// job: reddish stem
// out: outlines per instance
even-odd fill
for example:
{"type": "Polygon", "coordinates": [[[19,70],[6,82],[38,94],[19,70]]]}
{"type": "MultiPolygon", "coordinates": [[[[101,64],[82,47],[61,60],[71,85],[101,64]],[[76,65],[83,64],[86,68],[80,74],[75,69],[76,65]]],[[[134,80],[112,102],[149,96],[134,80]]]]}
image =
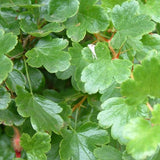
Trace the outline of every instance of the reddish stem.
{"type": "Polygon", "coordinates": [[[21,152],[15,151],[16,157],[17,158],[21,158],[21,152]]]}
{"type": "Polygon", "coordinates": [[[20,133],[18,129],[19,128],[17,128],[13,126],[14,132],[13,143],[13,147],[15,152],[16,158],[21,158],[21,154],[22,148],[20,145],[20,133]]]}

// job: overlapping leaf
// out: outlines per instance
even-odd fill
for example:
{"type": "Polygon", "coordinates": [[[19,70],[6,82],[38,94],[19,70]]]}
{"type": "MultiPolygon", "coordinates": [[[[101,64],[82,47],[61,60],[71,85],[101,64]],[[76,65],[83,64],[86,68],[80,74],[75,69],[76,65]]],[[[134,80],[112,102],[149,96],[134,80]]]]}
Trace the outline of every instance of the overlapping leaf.
{"type": "Polygon", "coordinates": [[[155,1],[151,0],[147,0],[147,4],[146,2],[145,4],[141,3],[140,8],[142,13],[146,14],[152,17],[153,20],[159,23],[160,23],[160,16],[159,18],[160,12],[159,8],[160,2],[159,0],[153,0],[155,1]]]}
{"type": "Polygon", "coordinates": [[[100,148],[96,148],[94,151],[94,155],[95,153],[96,158],[98,158],[98,160],[121,160],[122,158],[122,153],[118,150],[113,147],[108,145],[109,146],[103,146],[100,148]]]}
{"type": "Polygon", "coordinates": [[[50,39],[52,40],[45,39],[41,39],[35,47],[31,50],[26,53],[26,55],[28,58],[27,62],[33,67],[38,67],[36,68],[43,66],[47,69],[48,72],[55,73],[59,71],[63,71],[67,69],[70,65],[70,55],[66,52],[61,50],[63,50],[68,45],[68,41],[63,39],[58,39],[59,38],[55,39],[50,39]]]}
{"type": "Polygon", "coordinates": [[[45,154],[45,153],[49,151],[51,147],[50,142],[51,141],[50,136],[46,133],[36,132],[38,133],[34,134],[32,138],[27,134],[23,134],[20,141],[21,145],[25,151],[26,151],[28,160],[47,160],[47,158],[45,154]]]}
{"type": "Polygon", "coordinates": [[[5,135],[2,135],[1,133],[0,138],[0,149],[1,147],[0,154],[0,159],[3,160],[12,160],[14,158],[15,154],[13,148],[11,146],[11,141],[9,137],[5,135]]]}
{"type": "Polygon", "coordinates": [[[18,21],[16,17],[17,17],[17,13],[16,11],[9,8],[9,9],[0,10],[0,28],[4,30],[6,33],[11,32],[12,32],[17,35],[20,33],[19,25],[18,21]]]}
{"type": "Polygon", "coordinates": [[[144,35],[141,40],[141,41],[143,45],[142,45],[143,47],[137,52],[136,57],[137,59],[141,61],[142,60],[146,57],[151,54],[152,51],[153,53],[153,50],[157,50],[159,53],[160,49],[159,45],[160,41],[160,36],[157,34],[146,34],[148,35],[144,35]]]}
{"type": "Polygon", "coordinates": [[[49,4],[48,11],[48,15],[45,15],[45,19],[52,22],[62,22],[67,20],[67,18],[69,18],[75,15],[78,10],[79,6],[79,1],[77,0],[60,0],[62,1],[56,0],[50,0],[48,6],[49,4]]]}
{"type": "Polygon", "coordinates": [[[0,55],[0,62],[1,66],[0,73],[0,85],[3,81],[4,80],[7,78],[8,74],[8,73],[12,71],[13,64],[11,60],[7,57],[3,55],[0,55]]]}
{"type": "Polygon", "coordinates": [[[123,136],[123,133],[122,135],[125,126],[129,121],[129,120],[138,116],[144,116],[148,117],[148,115],[147,106],[143,105],[139,106],[134,106],[128,105],[126,104],[124,99],[119,97],[114,97],[116,98],[111,98],[102,103],[102,107],[103,111],[101,111],[98,115],[97,119],[99,120],[99,124],[103,127],[108,128],[112,126],[111,133],[113,138],[118,139],[121,143],[125,143],[126,141],[123,136]]]}
{"type": "Polygon", "coordinates": [[[160,64],[159,57],[158,55],[156,56],[152,56],[142,61],[142,64],[137,66],[134,71],[133,74],[134,80],[132,79],[130,79],[123,83],[121,87],[121,91],[123,95],[127,97],[127,99],[128,103],[133,104],[139,104],[143,102],[148,97],[146,96],[150,96],[158,98],[160,97],[160,85],[159,81],[160,77],[159,75],[160,71],[160,64]]]}
{"type": "Polygon", "coordinates": [[[16,99],[16,104],[18,107],[18,112],[21,116],[25,117],[29,117],[31,118],[31,122],[34,129],[40,131],[50,131],[59,132],[59,131],[63,125],[63,121],[59,114],[62,110],[62,108],[56,103],[41,96],[35,95],[33,95],[29,93],[22,88],[19,87],[17,90],[17,95],[18,95],[16,99]]]}
{"type": "Polygon", "coordinates": [[[30,5],[31,4],[31,0],[19,0],[21,1],[17,0],[11,0],[13,1],[7,0],[6,1],[0,0],[1,7],[8,8],[9,7],[22,6],[30,5]]]}
{"type": "Polygon", "coordinates": [[[118,59],[112,60],[108,49],[106,45],[103,43],[98,43],[96,47],[95,46],[95,50],[97,57],[93,62],[83,69],[82,74],[81,80],[84,82],[85,82],[85,90],[90,94],[95,93],[99,91],[102,91],[109,87],[113,81],[114,78],[118,83],[120,83],[127,79],[130,75],[130,71],[132,64],[130,61],[126,60],[118,59]]]}
{"type": "Polygon", "coordinates": [[[7,108],[9,103],[11,99],[10,100],[10,95],[4,87],[0,86],[0,109],[6,109],[7,108]]]}
{"type": "Polygon", "coordinates": [[[0,123],[6,125],[10,126],[14,125],[19,126],[23,124],[24,120],[18,113],[17,110],[17,108],[14,101],[10,101],[12,102],[10,103],[8,108],[3,110],[0,110],[0,123]]]}
{"type": "Polygon", "coordinates": [[[111,8],[111,9],[116,5],[120,5],[127,0],[113,0],[115,1],[111,0],[102,0],[102,7],[107,8],[105,9],[111,8]]]}
{"type": "Polygon", "coordinates": [[[95,156],[93,154],[93,150],[95,149],[95,145],[99,145],[104,144],[109,142],[109,138],[107,133],[105,130],[99,129],[95,123],[88,123],[84,124],[76,130],[70,131],[69,130],[64,133],[64,138],[61,143],[60,148],[60,155],[61,159],[66,160],[70,159],[79,160],[96,160],[95,156]]]}
{"type": "Polygon", "coordinates": [[[44,26],[41,29],[41,26],[37,26],[37,24],[36,24],[30,20],[26,20],[22,19],[20,23],[20,26],[23,31],[27,33],[36,37],[44,37],[48,35],[52,32],[59,32],[63,30],[65,28],[62,26],[58,23],[49,23],[44,26]]]}
{"type": "Polygon", "coordinates": [[[111,42],[111,43],[113,47],[118,49],[119,48],[124,44],[128,37],[132,37],[133,38],[141,36],[154,30],[155,26],[155,25],[151,20],[149,16],[138,14],[139,10],[139,5],[137,1],[133,0],[129,2],[125,2],[120,6],[118,5],[113,8],[112,17],[112,21],[114,26],[117,31],[117,32],[111,42]]]}
{"type": "Polygon", "coordinates": [[[7,78],[9,71],[10,73],[12,69],[12,65],[13,65],[11,60],[5,56],[3,55],[9,52],[14,48],[17,43],[17,37],[14,35],[10,33],[5,34],[3,30],[0,30],[0,62],[1,66],[0,73],[0,83],[7,78]]]}
{"type": "Polygon", "coordinates": [[[96,33],[100,31],[104,31],[108,26],[109,25],[107,16],[105,11],[100,6],[96,5],[97,0],[87,0],[89,1],[84,0],[80,0],[80,4],[78,12],[75,16],[69,19],[66,23],[67,33],[68,37],[72,39],[74,41],[81,41],[85,36],[86,32],[92,33],[96,33]]]}
{"type": "MultiPolygon", "coordinates": [[[[44,76],[41,71],[35,68],[33,68],[29,67],[28,70],[29,75],[31,83],[31,85],[33,92],[37,92],[43,90],[45,85],[45,80],[44,76]]],[[[27,89],[29,89],[29,86],[27,82],[27,89]]]]}
{"type": "Polygon", "coordinates": [[[150,121],[140,118],[135,119],[130,121],[130,122],[126,127],[124,131],[124,135],[129,141],[127,144],[127,152],[131,154],[136,159],[142,160],[146,158],[147,156],[151,156],[155,153],[156,153],[158,146],[159,148],[160,142],[160,138],[159,134],[160,130],[160,125],[159,127],[160,122],[159,119],[160,105],[156,105],[158,106],[155,106],[152,116],[151,121],[150,121]]]}
{"type": "Polygon", "coordinates": [[[19,86],[20,86],[24,87],[26,82],[26,80],[23,74],[23,73],[18,70],[15,69],[11,72],[10,72],[8,76],[6,81],[7,87],[11,90],[15,92],[16,91],[16,87],[19,86]]]}

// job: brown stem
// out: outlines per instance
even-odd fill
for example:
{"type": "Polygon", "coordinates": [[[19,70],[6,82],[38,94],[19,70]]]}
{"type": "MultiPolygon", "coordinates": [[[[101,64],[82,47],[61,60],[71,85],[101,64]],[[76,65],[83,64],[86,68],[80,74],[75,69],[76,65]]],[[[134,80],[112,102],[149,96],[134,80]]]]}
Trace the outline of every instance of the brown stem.
{"type": "Polygon", "coordinates": [[[74,106],[72,109],[72,113],[73,112],[78,108],[80,108],[80,107],[86,99],[87,97],[88,96],[84,96],[80,102],[79,102],[75,105],[74,106]]]}
{"type": "Polygon", "coordinates": [[[112,39],[114,35],[114,32],[112,35],[110,39],[106,39],[106,38],[97,33],[98,34],[94,34],[94,36],[95,36],[97,40],[104,41],[108,43],[110,51],[112,52],[113,58],[114,59],[116,59],[117,54],[113,48],[112,47],[110,43],[110,42],[112,39]]]}

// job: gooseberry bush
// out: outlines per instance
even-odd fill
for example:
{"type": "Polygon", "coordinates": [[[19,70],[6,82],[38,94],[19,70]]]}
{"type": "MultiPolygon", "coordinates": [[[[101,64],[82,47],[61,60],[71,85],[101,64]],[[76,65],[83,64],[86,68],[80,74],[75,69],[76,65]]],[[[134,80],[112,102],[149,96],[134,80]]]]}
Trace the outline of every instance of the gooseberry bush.
{"type": "Polygon", "coordinates": [[[160,160],[160,155],[160,41],[160,0],[0,0],[0,160],[160,160]]]}

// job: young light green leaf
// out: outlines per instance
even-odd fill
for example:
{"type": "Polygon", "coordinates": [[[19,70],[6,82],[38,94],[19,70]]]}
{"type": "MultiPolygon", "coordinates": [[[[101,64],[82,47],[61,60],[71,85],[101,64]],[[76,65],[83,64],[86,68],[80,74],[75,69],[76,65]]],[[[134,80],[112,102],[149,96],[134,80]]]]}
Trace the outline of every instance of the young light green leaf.
{"type": "Polygon", "coordinates": [[[122,153],[118,150],[113,147],[108,145],[108,146],[105,145],[100,148],[96,148],[94,151],[94,154],[98,160],[122,160],[122,153]]]}
{"type": "Polygon", "coordinates": [[[64,138],[61,142],[60,147],[60,155],[61,159],[66,160],[70,159],[79,160],[96,160],[95,156],[93,155],[93,151],[96,147],[96,145],[98,145],[105,144],[109,142],[109,138],[107,132],[107,131],[98,128],[97,124],[88,122],[84,124],[75,131],[76,130],[71,131],[67,131],[63,134],[64,138]]]}
{"type": "Polygon", "coordinates": [[[136,66],[133,73],[134,80],[129,79],[122,84],[121,89],[122,94],[127,97],[127,102],[131,104],[138,104],[143,103],[147,96],[150,96],[158,98],[160,97],[160,85],[159,81],[160,77],[159,73],[160,71],[160,61],[158,56],[152,56],[142,61],[141,65],[136,66]]]}
{"type": "Polygon", "coordinates": [[[38,133],[34,134],[32,138],[27,134],[22,134],[20,141],[20,143],[24,150],[26,151],[28,160],[47,160],[47,158],[45,154],[46,153],[50,150],[51,146],[50,143],[51,139],[49,134],[45,133],[37,132],[38,133]]]}
{"type": "Polygon", "coordinates": [[[85,36],[86,32],[92,33],[96,33],[100,31],[104,31],[108,27],[109,23],[108,22],[108,18],[105,11],[99,6],[94,4],[98,1],[96,0],[80,0],[80,6],[77,15],[76,15],[68,20],[65,24],[66,24],[67,32],[68,37],[77,42],[82,40],[85,36]]]}
{"type": "Polygon", "coordinates": [[[30,66],[34,67],[38,67],[36,68],[43,66],[47,69],[47,71],[51,73],[55,73],[59,71],[63,71],[67,69],[70,65],[70,56],[67,52],[63,51],[62,50],[67,47],[68,43],[68,41],[63,39],[58,39],[58,38],[56,39],[49,40],[45,39],[41,39],[35,47],[31,50],[26,53],[26,55],[28,58],[27,62],[28,62],[30,66]]]}
{"type": "Polygon", "coordinates": [[[11,33],[4,33],[4,31],[2,30],[0,30],[0,55],[5,54],[11,51],[12,50],[13,50],[17,43],[17,36],[16,36],[11,33]]]}
{"type": "Polygon", "coordinates": [[[73,16],[77,13],[79,6],[79,1],[77,0],[60,0],[62,1],[56,0],[50,0],[49,2],[48,13],[49,11],[48,15],[45,15],[45,19],[52,22],[63,22],[67,20],[67,18],[69,18],[73,16]]]}
{"type": "Polygon", "coordinates": [[[10,103],[8,108],[4,110],[0,110],[0,123],[8,126],[12,126],[14,125],[19,126],[23,124],[24,120],[17,112],[17,108],[14,101],[10,101],[12,102],[10,103]]]}
{"type": "Polygon", "coordinates": [[[99,124],[103,127],[108,128],[112,126],[111,132],[112,136],[114,139],[118,139],[120,142],[121,143],[125,143],[126,141],[126,139],[124,139],[123,134],[122,135],[125,126],[129,121],[129,120],[138,116],[144,116],[148,117],[148,113],[147,106],[143,105],[139,106],[134,106],[128,105],[125,103],[125,99],[123,99],[119,97],[114,97],[116,98],[111,98],[107,100],[104,102],[103,103],[101,107],[102,107],[103,111],[101,111],[98,115],[97,119],[99,120],[99,124]],[[118,133],[117,131],[118,129],[118,133]]]}
{"type": "Polygon", "coordinates": [[[160,49],[160,45],[159,47],[160,39],[160,35],[156,34],[146,34],[148,35],[144,35],[141,40],[141,41],[143,44],[143,45],[142,49],[137,52],[136,54],[136,58],[140,61],[144,60],[144,58],[145,58],[151,54],[152,51],[153,53],[153,50],[157,50],[159,53],[160,49]]]}
{"type": "Polygon", "coordinates": [[[63,125],[63,121],[59,114],[62,110],[62,108],[56,103],[41,96],[37,95],[33,95],[24,90],[23,88],[17,87],[17,91],[16,104],[18,107],[18,113],[23,117],[29,117],[31,118],[31,122],[34,129],[40,131],[55,131],[57,134],[63,125]]]}
{"type": "Polygon", "coordinates": [[[23,31],[24,32],[25,32],[36,37],[44,37],[48,35],[52,32],[59,32],[63,30],[65,28],[62,26],[58,23],[49,23],[42,27],[43,28],[38,28],[37,24],[36,24],[30,20],[26,20],[22,19],[20,23],[20,26],[23,31]]]}
{"type": "Polygon", "coordinates": [[[110,8],[111,9],[116,5],[120,5],[127,0],[102,0],[102,7],[106,9],[110,8]]]}
{"type": "MultiPolygon", "coordinates": [[[[145,157],[151,156],[155,154],[158,147],[159,147],[160,142],[160,138],[159,134],[160,130],[159,123],[160,125],[159,121],[158,124],[154,124],[152,125],[150,121],[140,118],[136,118],[138,119],[131,120],[129,124],[127,125],[126,126],[124,132],[124,137],[128,139],[127,148],[127,152],[132,155],[135,159],[142,160],[147,158],[145,157]]],[[[151,118],[154,118],[154,114],[153,117],[151,118]]],[[[158,112],[160,111],[159,109],[158,112]]],[[[156,110],[155,112],[157,112],[156,110]]]]}
{"type": "Polygon", "coordinates": [[[97,59],[93,61],[94,62],[90,64],[83,69],[81,79],[85,84],[85,91],[89,93],[90,94],[95,93],[99,91],[102,91],[109,87],[113,81],[113,78],[119,83],[123,82],[125,80],[130,76],[130,72],[132,64],[130,61],[126,60],[118,59],[112,60],[108,49],[106,45],[102,43],[98,43],[95,48],[97,59]]]}
{"type": "Polygon", "coordinates": [[[11,101],[10,96],[10,95],[4,87],[0,86],[0,111],[2,109],[6,109],[7,108],[10,101],[11,101]]]}
{"type": "Polygon", "coordinates": [[[8,88],[14,92],[16,91],[16,87],[19,86],[24,87],[26,82],[25,75],[24,77],[23,73],[18,70],[14,69],[13,68],[12,72],[10,72],[6,80],[6,84],[8,88]]]}
{"type": "Polygon", "coordinates": [[[160,35],[156,34],[151,34],[153,35],[149,34],[146,34],[148,35],[144,35],[141,40],[143,44],[143,46],[145,49],[145,50],[149,51],[155,49],[158,51],[160,51],[160,45],[159,47],[160,39],[160,35]]]}
{"type": "Polygon", "coordinates": [[[8,74],[8,73],[12,71],[13,64],[11,60],[7,57],[3,55],[0,55],[0,62],[1,66],[0,73],[0,84],[7,78],[8,74]]]}
{"type": "Polygon", "coordinates": [[[111,42],[111,44],[114,48],[118,49],[124,44],[128,37],[136,38],[137,37],[141,36],[150,32],[154,30],[155,26],[154,22],[152,22],[149,16],[138,14],[139,10],[139,5],[137,1],[133,0],[128,2],[128,1],[123,3],[121,6],[117,5],[113,8],[112,17],[112,21],[114,26],[117,31],[111,42]]]}
{"type": "Polygon", "coordinates": [[[159,117],[160,109],[160,104],[158,104],[154,106],[154,110],[152,112],[152,116],[151,120],[152,124],[160,124],[160,115],[159,117]]]}
{"type": "Polygon", "coordinates": [[[151,16],[152,19],[157,22],[160,23],[160,15],[159,17],[160,13],[159,6],[160,5],[160,1],[158,0],[153,0],[155,1],[151,0],[147,0],[147,3],[143,4],[142,2],[140,6],[141,12],[150,16],[151,16]]]}

